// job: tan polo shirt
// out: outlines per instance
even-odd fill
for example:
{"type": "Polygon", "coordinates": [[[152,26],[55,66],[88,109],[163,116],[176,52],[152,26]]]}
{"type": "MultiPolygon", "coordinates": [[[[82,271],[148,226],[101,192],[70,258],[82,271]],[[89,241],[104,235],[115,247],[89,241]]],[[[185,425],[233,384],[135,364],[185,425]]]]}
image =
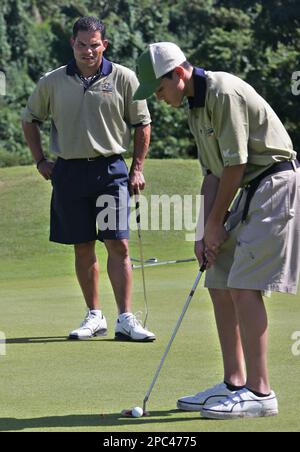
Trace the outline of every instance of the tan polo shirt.
{"type": "Polygon", "coordinates": [[[22,119],[27,122],[42,122],[51,116],[50,151],[65,159],[72,159],[94,157],[101,155],[107,156],[124,153],[128,148],[131,136],[131,127],[150,124],[151,120],[146,101],[133,102],[132,97],[139,85],[135,73],[126,67],[108,61],[104,58],[105,69],[100,76],[87,90],[78,74],[69,70],[67,66],[63,66],[44,75],[39,81],[22,114],[22,119]]]}
{"type": "Polygon", "coordinates": [[[267,102],[248,84],[236,76],[223,72],[205,72],[206,77],[206,90],[204,106],[193,108],[188,110],[189,125],[197,144],[199,159],[205,175],[210,170],[217,177],[221,177],[224,167],[242,164],[247,164],[242,186],[248,183],[276,162],[295,159],[296,155],[290,137],[276,114],[267,102]]]}

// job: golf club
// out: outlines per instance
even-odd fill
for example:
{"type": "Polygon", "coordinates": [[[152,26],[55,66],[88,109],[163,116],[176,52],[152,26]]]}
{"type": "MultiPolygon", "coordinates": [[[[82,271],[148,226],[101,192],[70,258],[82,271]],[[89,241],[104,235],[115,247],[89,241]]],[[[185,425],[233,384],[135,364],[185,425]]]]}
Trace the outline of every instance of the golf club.
{"type": "MultiPolygon", "coordinates": [[[[150,259],[146,261],[145,260],[144,267],[163,266],[166,265],[183,263],[188,262],[193,262],[197,260],[196,258],[186,258],[188,259],[183,259],[171,260],[161,261],[157,260],[155,261],[151,259],[150,259]]],[[[132,268],[135,269],[137,269],[141,268],[141,264],[132,264],[132,268]]],[[[131,259],[132,261],[136,261],[137,260],[131,259]]]]}
{"type": "MultiPolygon", "coordinates": [[[[145,258],[144,263],[154,263],[159,261],[159,259],[155,257],[151,257],[151,258],[146,259],[145,258]]],[[[129,259],[133,262],[137,262],[140,263],[141,261],[141,260],[137,258],[132,258],[132,257],[129,259]]]]}
{"type": "Polygon", "coordinates": [[[180,316],[178,320],[173,333],[164,353],[154,377],[145,396],[143,403],[143,408],[140,416],[136,416],[132,413],[132,409],[122,411],[122,415],[129,417],[134,417],[147,416],[150,414],[146,410],[146,405],[157,379],[162,368],[168,353],[174,340],[180,326],[194,294],[196,290],[200,280],[203,274],[206,269],[207,261],[204,261],[199,271],[195,281],[186,301],[180,316]]]}
{"type": "Polygon", "coordinates": [[[135,199],[135,203],[136,219],[138,235],[139,248],[140,258],[141,265],[139,267],[141,268],[143,285],[144,300],[145,308],[145,312],[144,327],[145,329],[148,317],[148,303],[146,289],[145,276],[144,265],[143,248],[142,244],[141,225],[140,208],[140,204],[139,191],[137,191],[134,195],[135,199]]]}

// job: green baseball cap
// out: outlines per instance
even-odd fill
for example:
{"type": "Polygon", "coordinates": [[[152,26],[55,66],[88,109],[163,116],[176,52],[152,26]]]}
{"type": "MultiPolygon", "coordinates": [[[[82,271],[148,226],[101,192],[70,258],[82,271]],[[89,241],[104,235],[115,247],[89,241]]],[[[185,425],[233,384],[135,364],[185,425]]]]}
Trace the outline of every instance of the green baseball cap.
{"type": "Polygon", "coordinates": [[[187,59],[181,50],[176,44],[169,42],[160,42],[158,43],[150,44],[147,50],[142,53],[138,60],[136,70],[140,85],[133,97],[133,100],[141,100],[146,99],[152,95],[160,85],[162,76],[173,70],[176,67],[182,64],[187,59]]]}

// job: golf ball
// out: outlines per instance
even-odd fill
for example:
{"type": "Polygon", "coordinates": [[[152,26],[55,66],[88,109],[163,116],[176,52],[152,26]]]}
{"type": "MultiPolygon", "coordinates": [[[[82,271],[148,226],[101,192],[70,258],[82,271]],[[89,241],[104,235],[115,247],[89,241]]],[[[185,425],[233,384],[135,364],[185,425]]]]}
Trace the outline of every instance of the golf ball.
{"type": "Polygon", "coordinates": [[[140,407],[134,407],[132,410],[132,416],[138,418],[143,416],[143,409],[140,407]]]}

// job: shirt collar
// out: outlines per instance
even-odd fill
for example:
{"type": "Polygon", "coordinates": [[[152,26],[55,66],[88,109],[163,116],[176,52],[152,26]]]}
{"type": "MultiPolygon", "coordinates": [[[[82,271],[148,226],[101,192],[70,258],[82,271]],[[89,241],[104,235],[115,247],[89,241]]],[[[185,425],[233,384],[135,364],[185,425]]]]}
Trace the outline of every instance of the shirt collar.
{"type": "Polygon", "coordinates": [[[189,107],[190,109],[204,107],[205,103],[206,91],[206,79],[207,77],[204,69],[195,67],[193,71],[194,91],[194,97],[188,97],[189,107]]]}
{"type": "MultiPolygon", "coordinates": [[[[109,75],[112,71],[112,63],[108,60],[103,57],[102,62],[96,74],[94,75],[100,75],[105,76],[109,75]]],[[[81,75],[77,67],[75,59],[72,59],[68,64],[66,70],[67,75],[70,76],[75,76],[75,74],[81,75]]]]}

